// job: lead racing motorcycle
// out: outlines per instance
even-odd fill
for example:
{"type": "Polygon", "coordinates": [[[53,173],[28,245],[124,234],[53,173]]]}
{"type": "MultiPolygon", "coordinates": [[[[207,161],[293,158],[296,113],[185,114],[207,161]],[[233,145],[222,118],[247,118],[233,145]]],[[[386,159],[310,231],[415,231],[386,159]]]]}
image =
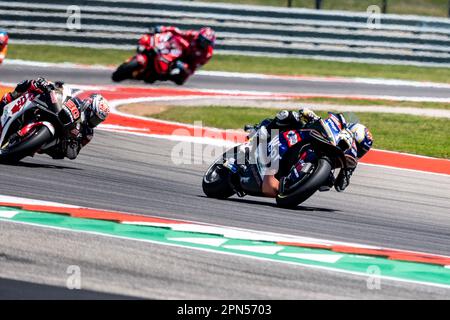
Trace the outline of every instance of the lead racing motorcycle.
{"type": "MultiPolygon", "coordinates": [[[[280,181],[278,194],[275,201],[279,207],[293,208],[310,198],[315,192],[329,190],[326,186],[329,179],[336,169],[356,166],[356,158],[346,155],[343,150],[354,144],[353,137],[348,136],[344,137],[328,122],[321,119],[313,124],[301,129],[284,131],[274,135],[269,135],[265,127],[258,127],[246,126],[245,131],[251,131],[248,137],[248,141],[229,150],[216,160],[207,170],[203,177],[202,188],[207,197],[225,199],[235,194],[242,196],[247,195],[239,187],[240,175],[246,170],[252,169],[257,172],[255,179],[263,177],[270,170],[276,169],[275,177],[280,181]],[[239,165],[236,172],[230,171],[226,164],[231,161],[239,165]]],[[[261,196],[261,194],[249,194],[255,196],[261,196]]]]}
{"type": "Polygon", "coordinates": [[[79,117],[79,110],[75,106],[72,108],[63,104],[69,97],[73,96],[75,91],[62,85],[62,82],[58,82],[56,87],[47,89],[48,91],[37,95],[28,92],[4,107],[4,111],[0,123],[0,162],[12,163],[16,163],[28,156],[34,156],[35,153],[43,153],[58,144],[58,140],[62,135],[66,127],[72,123],[72,119],[79,117]]]}
{"type": "Polygon", "coordinates": [[[112,74],[112,81],[119,82],[128,79],[143,80],[148,83],[152,83],[156,81],[166,81],[171,79],[171,73],[173,67],[181,56],[183,52],[183,48],[171,32],[164,32],[151,35],[147,34],[143,36],[139,39],[136,55],[131,57],[119,66],[112,74]]]}

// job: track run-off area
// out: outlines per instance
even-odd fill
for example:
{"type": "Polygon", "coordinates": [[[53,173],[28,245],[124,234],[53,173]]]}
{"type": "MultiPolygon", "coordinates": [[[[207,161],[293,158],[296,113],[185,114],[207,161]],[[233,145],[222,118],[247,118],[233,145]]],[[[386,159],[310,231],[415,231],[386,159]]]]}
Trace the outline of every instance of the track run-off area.
{"type": "Polygon", "coordinates": [[[117,108],[120,104],[161,99],[209,96],[225,99],[289,99],[308,94],[325,94],[331,86],[333,95],[347,95],[408,97],[413,101],[423,98],[442,101],[450,98],[449,87],[412,83],[384,84],[364,80],[322,79],[281,79],[252,76],[238,78],[233,75],[203,74],[194,77],[187,87],[148,86],[138,83],[110,84],[108,69],[82,68],[41,65],[10,64],[0,67],[0,86],[9,87],[23,79],[41,75],[53,80],[60,79],[89,91],[100,91],[113,105],[113,114],[98,131],[92,143],[84,149],[75,161],[56,161],[44,156],[26,159],[17,166],[1,165],[0,214],[0,265],[0,296],[19,297],[26,292],[31,297],[78,297],[111,298],[117,297],[226,299],[241,298],[450,298],[450,200],[450,161],[377,150],[371,151],[356,172],[348,189],[340,194],[334,191],[318,193],[295,210],[277,209],[273,200],[249,197],[221,201],[204,197],[201,188],[202,175],[218,151],[244,140],[243,132],[220,130],[146,119],[120,113],[117,108]],[[68,266],[80,266],[82,290],[66,290],[68,266]],[[180,159],[179,149],[192,151],[180,159]]]}

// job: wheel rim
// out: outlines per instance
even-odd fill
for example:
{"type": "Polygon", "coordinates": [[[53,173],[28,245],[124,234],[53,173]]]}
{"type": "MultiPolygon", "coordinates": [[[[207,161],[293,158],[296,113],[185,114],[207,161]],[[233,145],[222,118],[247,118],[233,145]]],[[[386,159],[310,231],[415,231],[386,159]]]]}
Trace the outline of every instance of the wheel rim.
{"type": "Polygon", "coordinates": [[[219,165],[215,164],[208,170],[208,172],[205,177],[205,181],[208,183],[212,183],[217,181],[220,180],[221,177],[218,171],[220,170],[220,169],[219,165]]]}

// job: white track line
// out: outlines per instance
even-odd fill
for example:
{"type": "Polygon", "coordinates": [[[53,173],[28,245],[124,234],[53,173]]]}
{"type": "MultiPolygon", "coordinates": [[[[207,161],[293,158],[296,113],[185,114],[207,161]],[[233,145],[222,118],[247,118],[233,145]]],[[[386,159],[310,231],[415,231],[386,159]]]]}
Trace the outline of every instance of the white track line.
{"type": "MultiPolygon", "coordinates": [[[[293,265],[335,273],[347,274],[367,279],[370,275],[363,273],[361,273],[328,267],[306,264],[298,262],[292,262],[288,261],[276,260],[237,253],[234,253],[203,248],[193,247],[180,244],[166,243],[143,239],[136,239],[90,231],[82,231],[52,226],[46,226],[33,223],[9,220],[1,220],[2,222],[19,224],[56,230],[69,232],[89,234],[93,235],[126,240],[143,242],[166,246],[183,248],[211,253],[228,255],[233,256],[237,256],[249,259],[255,259],[261,261],[293,265]]],[[[392,281],[441,288],[446,289],[450,289],[450,285],[445,285],[425,282],[403,279],[380,275],[376,278],[392,281]]]]}

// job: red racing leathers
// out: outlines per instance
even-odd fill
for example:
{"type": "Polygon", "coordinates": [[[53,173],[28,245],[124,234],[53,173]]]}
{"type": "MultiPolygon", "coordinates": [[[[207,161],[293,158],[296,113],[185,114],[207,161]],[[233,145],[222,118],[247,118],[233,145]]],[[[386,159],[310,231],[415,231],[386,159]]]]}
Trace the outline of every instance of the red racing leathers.
{"type": "Polygon", "coordinates": [[[158,27],[158,32],[168,32],[172,33],[174,38],[173,41],[176,41],[182,49],[182,53],[178,60],[179,62],[174,66],[181,71],[177,74],[173,75],[174,81],[180,84],[182,83],[200,67],[207,63],[211,58],[213,54],[213,46],[208,46],[202,49],[197,43],[197,39],[199,35],[199,32],[194,30],[182,31],[176,27],[164,26],[158,27]]]}
{"type": "MultiPolygon", "coordinates": [[[[61,138],[59,143],[54,147],[45,152],[53,158],[56,159],[62,159],[66,157],[70,159],[75,159],[82,148],[92,140],[94,131],[87,124],[79,120],[74,122],[66,128],[66,136],[61,138]]],[[[36,95],[41,94],[46,91],[46,87],[54,85],[43,78],[38,78],[34,80],[25,80],[19,83],[13,91],[4,95],[0,101],[0,117],[3,113],[4,109],[6,105],[28,92],[36,95]]],[[[84,99],[83,94],[79,94],[75,97],[72,97],[71,102],[83,113],[82,103],[88,98],[84,99]]]]}

